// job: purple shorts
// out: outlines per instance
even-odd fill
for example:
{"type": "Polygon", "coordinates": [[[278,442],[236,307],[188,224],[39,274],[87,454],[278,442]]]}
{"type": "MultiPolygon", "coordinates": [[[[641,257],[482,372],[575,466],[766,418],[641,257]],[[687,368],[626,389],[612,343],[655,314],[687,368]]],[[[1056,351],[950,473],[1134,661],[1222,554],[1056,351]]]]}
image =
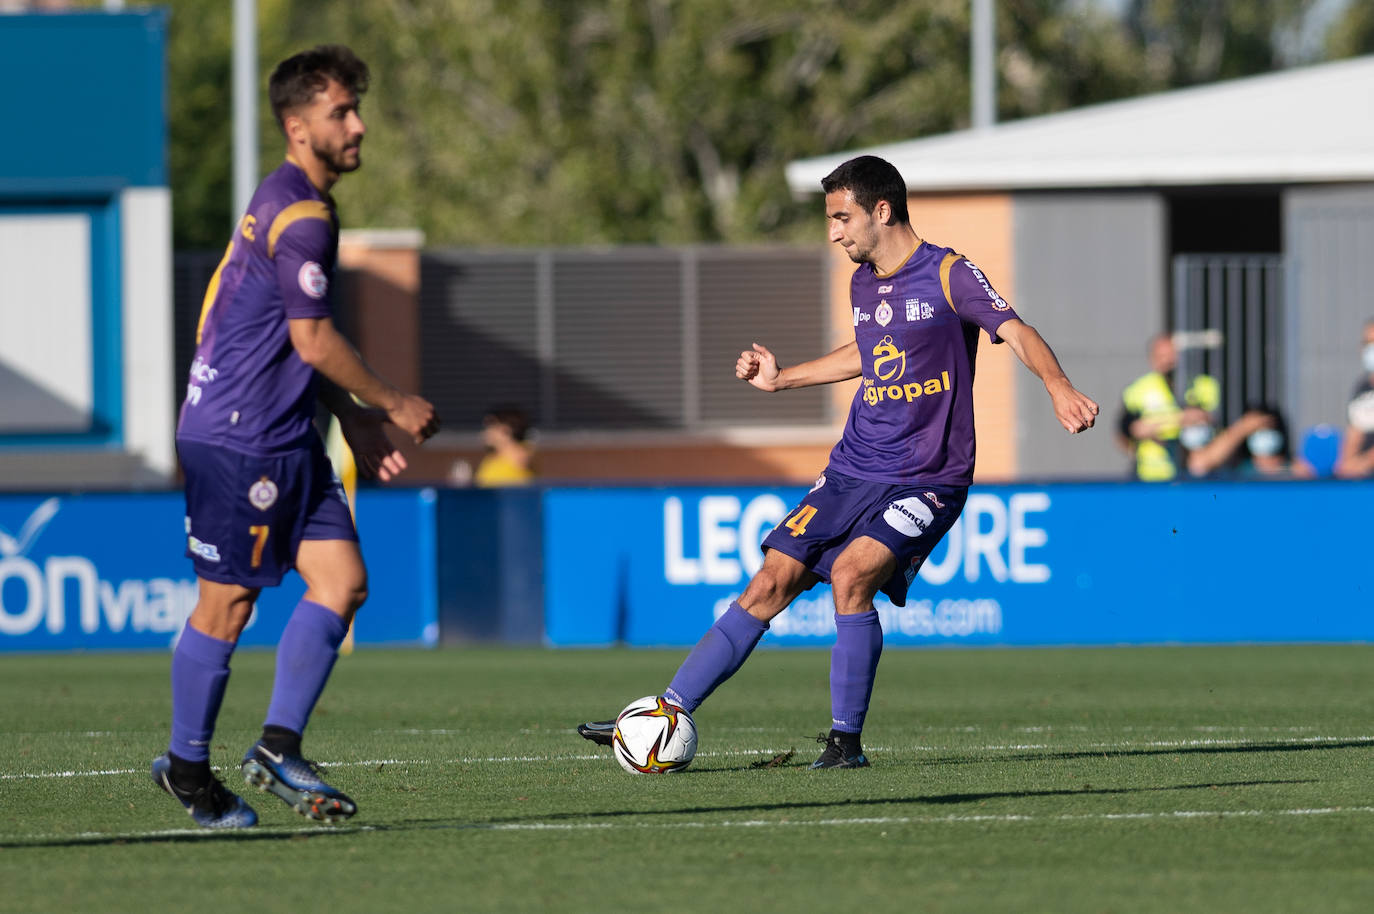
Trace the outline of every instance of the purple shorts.
{"type": "Polygon", "coordinates": [[[199,442],[182,440],[176,443],[185,477],[187,552],[198,576],[213,581],[256,588],[278,585],[287,571],[293,568],[301,540],[358,540],[347,498],[318,439],[307,448],[270,456],[255,456],[199,442]]]}
{"type": "Polygon", "coordinates": [[[904,606],[908,589],[926,558],[959,517],[967,496],[967,488],[916,484],[892,484],[858,479],[826,470],[809,493],[765,539],[761,545],[797,559],[824,581],[829,582],[833,562],[854,539],[865,536],[883,543],[897,558],[897,571],[881,589],[895,606],[904,606]]]}

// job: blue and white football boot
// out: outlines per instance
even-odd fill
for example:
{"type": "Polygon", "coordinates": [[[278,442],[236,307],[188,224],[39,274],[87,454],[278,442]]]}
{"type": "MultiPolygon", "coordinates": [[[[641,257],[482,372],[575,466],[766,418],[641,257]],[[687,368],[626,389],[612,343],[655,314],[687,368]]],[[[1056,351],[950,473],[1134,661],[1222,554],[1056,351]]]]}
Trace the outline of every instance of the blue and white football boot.
{"type": "Polygon", "coordinates": [[[319,766],[297,755],[273,753],[259,742],[248,750],[240,767],[247,784],[279,797],[301,815],[312,820],[333,824],[347,819],[357,812],[356,804],[347,796],[321,780],[319,766]]]}
{"type": "Polygon", "coordinates": [[[166,753],[153,760],[151,768],[152,779],[159,787],[179,801],[196,824],[209,829],[230,829],[251,827],[257,823],[257,814],[242,798],[228,790],[221,781],[212,776],[208,783],[192,791],[185,791],[174,784],[170,776],[170,759],[166,753]]]}

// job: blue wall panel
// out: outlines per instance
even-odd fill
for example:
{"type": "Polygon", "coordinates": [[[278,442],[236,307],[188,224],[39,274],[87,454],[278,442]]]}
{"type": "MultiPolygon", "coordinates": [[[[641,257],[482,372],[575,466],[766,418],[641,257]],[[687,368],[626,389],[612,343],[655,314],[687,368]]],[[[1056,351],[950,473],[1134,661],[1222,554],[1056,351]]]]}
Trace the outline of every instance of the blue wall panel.
{"type": "MultiPolygon", "coordinates": [[[[879,601],[888,645],[1005,645],[1374,641],[1374,588],[1368,582],[1364,523],[1374,512],[1374,483],[1314,483],[984,486],[974,488],[962,518],[923,568],[903,608],[879,601]]],[[[678,487],[478,491],[364,490],[357,504],[372,594],[355,627],[359,643],[429,645],[445,641],[543,642],[554,645],[692,645],[762,563],[756,544],[804,493],[802,488],[678,487]]],[[[182,498],[178,493],[0,496],[0,651],[167,647],[195,603],[195,582],[183,550],[182,498]]],[[[824,585],[807,592],[772,624],[764,644],[819,647],[834,640],[833,605],[824,585]]],[[[265,591],[244,644],[273,644],[304,587],[293,574],[280,588],[265,591]]]]}
{"type": "Polygon", "coordinates": [[[101,195],[125,186],[167,186],[165,61],[166,11],[150,9],[114,14],[90,11],[25,15],[0,15],[0,100],[0,122],[5,125],[6,142],[0,143],[0,197],[20,195],[101,195]]]}
{"type": "MultiPolygon", "coordinates": [[[[154,648],[170,646],[196,601],[196,584],[190,561],[185,558],[184,503],[180,493],[37,496],[0,495],[0,651],[154,648]]],[[[354,637],[359,644],[437,644],[438,630],[434,564],[434,492],[430,490],[360,492],[356,511],[370,576],[370,599],[357,618],[354,637]]],[[[279,588],[264,590],[253,621],[240,642],[245,645],[274,645],[305,585],[292,573],[279,588]]]]}
{"type": "MultiPolygon", "coordinates": [[[[888,644],[1000,644],[1011,645],[1331,641],[1374,640],[1374,588],[1366,580],[1365,518],[1374,515],[1374,485],[1343,483],[1198,483],[1159,486],[1116,484],[975,487],[960,521],[922,569],[903,609],[879,600],[888,644]]],[[[551,490],[546,498],[546,638],[552,644],[691,645],[742,589],[758,563],[756,544],[803,494],[805,489],[679,488],[652,490],[551,490]]],[[[819,646],[833,640],[833,605],[827,587],[817,586],[776,620],[764,643],[819,646]]]]}

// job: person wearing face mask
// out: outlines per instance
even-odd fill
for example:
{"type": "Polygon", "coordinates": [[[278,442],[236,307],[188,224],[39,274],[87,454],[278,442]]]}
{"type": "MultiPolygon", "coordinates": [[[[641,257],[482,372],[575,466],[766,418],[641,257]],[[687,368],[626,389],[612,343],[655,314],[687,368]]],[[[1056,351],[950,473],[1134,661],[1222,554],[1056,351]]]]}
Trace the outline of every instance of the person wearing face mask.
{"type": "Polygon", "coordinates": [[[1364,325],[1361,356],[1364,372],[1355,389],[1347,408],[1347,429],[1342,439],[1340,454],[1335,466],[1336,475],[1345,478],[1361,478],[1374,475],[1374,319],[1364,325]]]}
{"type": "Polygon", "coordinates": [[[1151,340],[1149,346],[1150,372],[1134,381],[1124,389],[1118,429],[1118,441],[1135,458],[1134,475],[1142,481],[1168,481],[1176,478],[1188,454],[1205,447],[1213,438],[1213,414],[1220,405],[1220,387],[1215,379],[1205,374],[1192,378],[1185,393],[1185,404],[1181,408],[1173,392],[1173,376],[1177,363],[1177,349],[1169,335],[1161,334],[1151,340]]]}
{"type": "Polygon", "coordinates": [[[1204,445],[1188,453],[1186,463],[1189,474],[1198,477],[1220,474],[1255,479],[1311,478],[1316,473],[1301,460],[1292,456],[1285,421],[1277,409],[1266,405],[1259,405],[1250,408],[1235,422],[1225,428],[1204,445]]]}

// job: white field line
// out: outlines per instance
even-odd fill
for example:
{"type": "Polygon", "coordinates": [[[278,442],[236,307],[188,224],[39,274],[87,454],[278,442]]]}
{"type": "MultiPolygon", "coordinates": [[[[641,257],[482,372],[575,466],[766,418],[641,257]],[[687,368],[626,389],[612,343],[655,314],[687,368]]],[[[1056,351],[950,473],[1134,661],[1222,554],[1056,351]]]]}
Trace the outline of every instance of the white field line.
{"type": "MultiPolygon", "coordinates": [[[[1263,743],[1245,739],[1203,739],[1107,742],[1061,745],[1044,743],[1004,744],[977,746],[921,746],[897,748],[870,745],[869,752],[911,751],[951,753],[1042,750],[1064,752],[1101,751],[1105,754],[1140,749],[1253,746],[1261,749],[1274,745],[1317,745],[1325,743],[1359,743],[1374,744],[1374,735],[1318,736],[1273,740],[1263,743]]],[[[468,757],[445,759],[375,759],[345,762],[320,762],[322,768],[369,767],[393,765],[499,764],[506,763],[544,763],[598,760],[606,757],[606,753],[595,754],[468,757]]],[[[16,780],[111,776],[148,773],[143,769],[95,769],[46,772],[0,773],[0,781],[16,780]]],[[[774,748],[749,749],[698,753],[698,758],[724,758],[746,756],[766,756],[788,750],[774,748]]]]}
{"type": "MultiPolygon", "coordinates": [[[[1121,726],[1111,728],[1110,732],[1130,733],[1138,731],[1150,733],[1183,732],[1210,733],[1307,733],[1317,728],[1310,726],[1276,726],[1198,725],[1121,726]]],[[[907,728],[912,733],[1077,733],[1102,732],[1102,728],[1085,725],[1056,725],[1005,727],[956,726],[918,726],[907,728]]],[[[75,737],[100,738],[128,736],[152,732],[164,732],[165,727],[154,730],[100,730],[6,731],[9,736],[75,737]]],[[[473,728],[378,728],[367,731],[373,735],[432,736],[460,735],[474,732],[473,728]]],[[[757,726],[745,727],[713,727],[712,732],[720,733],[787,734],[785,728],[757,726]]],[[[517,731],[522,735],[543,735],[566,736],[576,733],[574,728],[543,730],[523,728],[517,731]]]]}
{"type": "MultiPolygon", "coordinates": [[[[498,831],[506,832],[707,829],[868,826],[873,827],[912,825],[1015,823],[1056,823],[1134,821],[1176,821],[1234,819],[1269,819],[1339,815],[1364,815],[1374,813],[1374,806],[1299,808],[1268,810],[1180,810],[1153,812],[1046,815],[1004,814],[832,818],[809,821],[792,820],[787,818],[707,821],[619,822],[559,822],[481,823],[411,827],[367,826],[309,826],[294,828],[263,828],[254,830],[254,834],[333,836],[394,831],[445,830],[498,831]]],[[[102,840],[107,841],[165,838],[209,838],[234,834],[206,829],[163,829],[157,830],[122,832],[86,832],[67,834],[0,834],[0,840],[13,846],[52,841],[102,840]]]]}

